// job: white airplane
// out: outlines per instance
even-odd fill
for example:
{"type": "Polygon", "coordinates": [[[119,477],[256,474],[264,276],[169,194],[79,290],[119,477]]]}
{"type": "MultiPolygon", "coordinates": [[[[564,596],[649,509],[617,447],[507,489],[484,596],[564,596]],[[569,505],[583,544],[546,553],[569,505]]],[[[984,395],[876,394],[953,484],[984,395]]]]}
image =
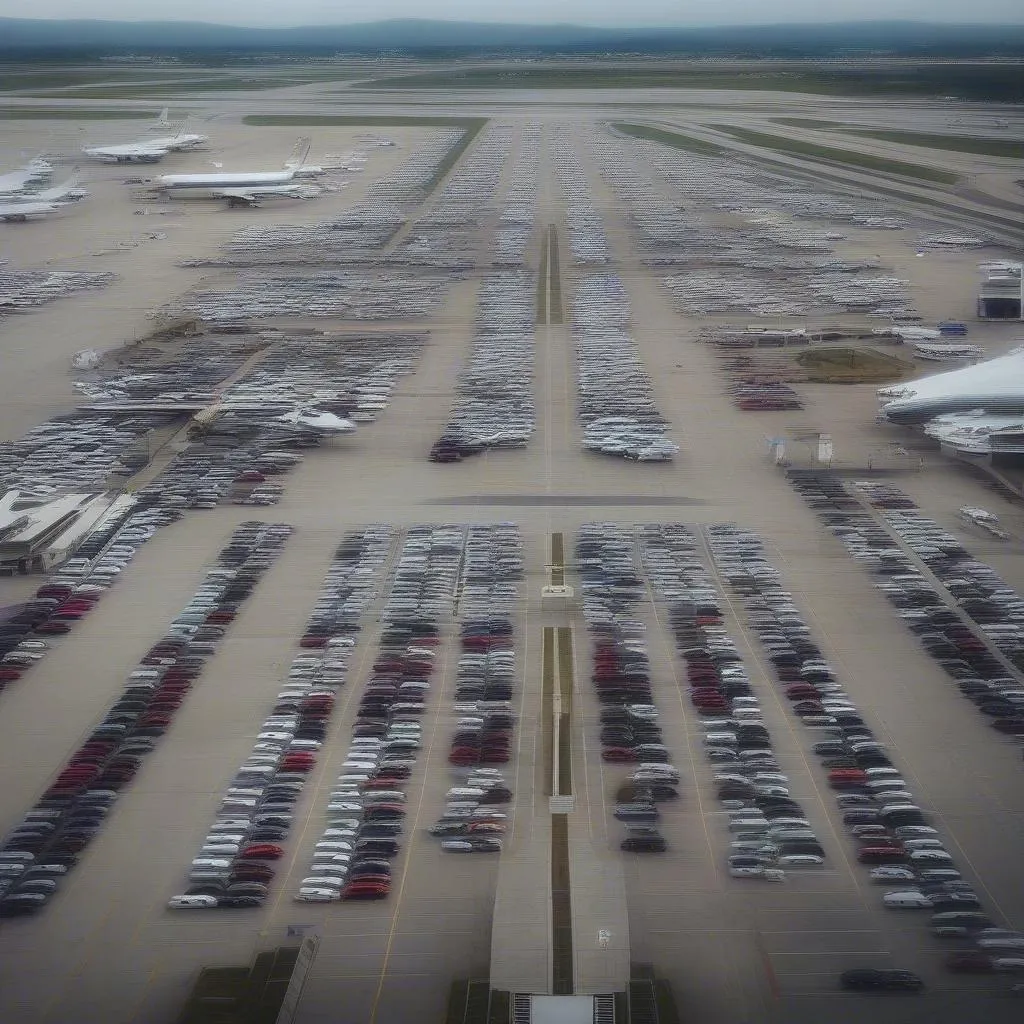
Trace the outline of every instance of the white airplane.
{"type": "Polygon", "coordinates": [[[319,193],[316,189],[295,182],[297,168],[308,151],[308,139],[300,139],[284,169],[279,171],[251,171],[161,175],[152,183],[158,191],[169,197],[218,198],[227,199],[230,206],[256,206],[262,198],[308,198],[319,193]]]}
{"type": "Polygon", "coordinates": [[[331,413],[308,408],[299,407],[278,417],[274,417],[276,422],[292,425],[325,434],[340,434],[351,433],[356,430],[356,426],[352,421],[331,413]]]}
{"type": "MultiPolygon", "coordinates": [[[[183,123],[176,135],[137,140],[129,143],[111,145],[85,146],[82,151],[88,156],[105,162],[120,163],[157,163],[170,152],[189,151],[195,150],[209,141],[208,136],[184,132],[185,122],[183,123]]],[[[167,118],[169,109],[165,107],[152,130],[164,129],[170,126],[167,118]]]]}
{"type": "Polygon", "coordinates": [[[58,186],[38,192],[11,198],[5,202],[0,202],[0,222],[26,222],[31,218],[48,216],[85,197],[87,193],[81,188],[77,174],[73,174],[67,181],[58,186]]]}

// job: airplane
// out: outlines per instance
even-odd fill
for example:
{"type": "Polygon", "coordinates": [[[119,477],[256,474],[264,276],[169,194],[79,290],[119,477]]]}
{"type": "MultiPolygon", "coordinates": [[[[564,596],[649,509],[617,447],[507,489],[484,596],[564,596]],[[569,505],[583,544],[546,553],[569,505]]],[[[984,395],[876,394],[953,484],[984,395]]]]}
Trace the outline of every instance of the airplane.
{"type": "MultiPolygon", "coordinates": [[[[209,141],[208,136],[184,132],[184,127],[187,122],[183,122],[177,134],[106,146],[85,146],[82,151],[88,156],[105,162],[122,163],[157,163],[170,152],[193,151],[209,141]]],[[[168,117],[169,109],[165,107],[152,130],[157,130],[169,127],[168,117]]]]}
{"type": "Polygon", "coordinates": [[[152,182],[153,186],[166,197],[220,198],[228,200],[229,206],[259,206],[259,199],[280,197],[293,198],[308,198],[320,193],[315,188],[295,182],[296,172],[308,152],[309,139],[300,139],[282,171],[248,171],[161,175],[152,182]]]}
{"type": "Polygon", "coordinates": [[[335,414],[310,408],[299,407],[273,419],[276,422],[291,425],[325,434],[338,434],[351,433],[356,430],[356,425],[351,421],[335,414]]]}
{"type": "Polygon", "coordinates": [[[57,212],[70,204],[86,197],[87,193],[80,187],[80,182],[77,174],[73,174],[66,182],[49,189],[13,198],[6,202],[0,202],[0,222],[27,222],[30,217],[44,217],[57,212]]]}

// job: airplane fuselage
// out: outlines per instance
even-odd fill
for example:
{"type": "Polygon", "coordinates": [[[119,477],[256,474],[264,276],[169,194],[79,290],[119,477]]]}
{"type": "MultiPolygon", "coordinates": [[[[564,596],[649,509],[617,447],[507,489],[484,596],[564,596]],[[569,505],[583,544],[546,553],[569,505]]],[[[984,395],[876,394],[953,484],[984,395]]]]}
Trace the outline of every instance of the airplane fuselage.
{"type": "Polygon", "coordinates": [[[294,171],[289,169],[275,172],[225,172],[205,174],[178,174],[162,175],[153,182],[155,187],[169,196],[188,198],[220,198],[228,190],[265,189],[287,184],[294,179],[294,171]]]}

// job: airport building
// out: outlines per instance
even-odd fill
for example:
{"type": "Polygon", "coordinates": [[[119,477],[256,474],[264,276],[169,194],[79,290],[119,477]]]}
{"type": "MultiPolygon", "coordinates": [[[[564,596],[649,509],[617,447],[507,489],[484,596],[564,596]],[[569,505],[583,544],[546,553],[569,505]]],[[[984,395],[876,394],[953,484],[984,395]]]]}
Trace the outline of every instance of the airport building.
{"type": "Polygon", "coordinates": [[[1005,261],[980,264],[983,278],[978,297],[977,314],[980,319],[991,320],[1024,320],[1024,276],[1022,276],[1022,263],[1005,261]]]}
{"type": "Polygon", "coordinates": [[[47,572],[69,557],[90,532],[103,520],[134,499],[125,496],[117,497],[108,492],[75,493],[48,500],[22,495],[18,490],[10,490],[0,500],[0,575],[8,576],[47,572]]]}

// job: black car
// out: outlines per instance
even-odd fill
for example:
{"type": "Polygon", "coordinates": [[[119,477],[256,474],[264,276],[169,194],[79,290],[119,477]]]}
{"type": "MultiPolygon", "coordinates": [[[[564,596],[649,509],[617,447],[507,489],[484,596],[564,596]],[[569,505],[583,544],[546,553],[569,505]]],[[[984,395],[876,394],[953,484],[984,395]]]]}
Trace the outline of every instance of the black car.
{"type": "Polygon", "coordinates": [[[667,844],[662,836],[629,836],[620,843],[620,849],[627,852],[664,852],[667,848],[667,844]]]}
{"type": "Polygon", "coordinates": [[[854,991],[891,991],[920,992],[924,987],[924,983],[917,975],[905,970],[854,969],[843,972],[840,977],[840,984],[843,989],[854,991]]]}

